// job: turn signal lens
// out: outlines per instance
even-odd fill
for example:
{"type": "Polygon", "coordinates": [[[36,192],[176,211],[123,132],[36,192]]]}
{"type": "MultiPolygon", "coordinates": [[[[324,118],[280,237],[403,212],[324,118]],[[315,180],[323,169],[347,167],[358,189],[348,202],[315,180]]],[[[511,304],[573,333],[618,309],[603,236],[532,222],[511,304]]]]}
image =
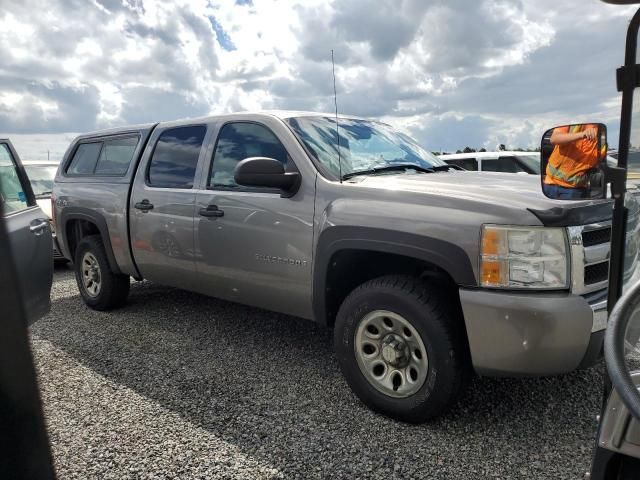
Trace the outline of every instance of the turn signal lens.
{"type": "Polygon", "coordinates": [[[504,278],[507,270],[506,262],[500,261],[485,260],[481,264],[481,277],[483,286],[497,286],[502,285],[506,282],[504,278]]]}
{"type": "Polygon", "coordinates": [[[503,237],[497,230],[493,229],[487,229],[483,232],[482,241],[482,255],[499,255],[502,249],[503,237]]]}

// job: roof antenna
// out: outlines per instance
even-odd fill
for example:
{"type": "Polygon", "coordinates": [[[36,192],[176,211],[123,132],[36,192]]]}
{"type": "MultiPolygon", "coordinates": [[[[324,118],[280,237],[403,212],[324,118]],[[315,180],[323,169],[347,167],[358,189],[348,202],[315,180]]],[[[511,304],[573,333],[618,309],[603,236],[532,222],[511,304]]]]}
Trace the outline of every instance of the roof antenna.
{"type": "Polygon", "coordinates": [[[337,142],[338,158],[339,168],[339,176],[340,182],[342,185],[342,174],[341,161],[340,142],[339,133],[338,110],[337,101],[336,84],[335,73],[334,52],[332,48],[331,53],[332,66],[333,78],[334,100],[335,108],[336,128],[337,142]]]}

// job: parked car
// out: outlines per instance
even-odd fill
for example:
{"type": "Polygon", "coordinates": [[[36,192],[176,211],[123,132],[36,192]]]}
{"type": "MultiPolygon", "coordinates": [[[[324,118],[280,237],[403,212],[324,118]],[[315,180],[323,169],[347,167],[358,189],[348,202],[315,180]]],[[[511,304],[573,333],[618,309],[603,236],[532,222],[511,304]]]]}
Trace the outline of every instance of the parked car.
{"type": "Polygon", "coordinates": [[[9,139],[0,139],[0,212],[4,218],[19,279],[19,286],[24,298],[28,321],[33,322],[49,311],[53,271],[52,240],[48,218],[38,205],[24,168],[9,139]]]}
{"type": "MultiPolygon", "coordinates": [[[[333,328],[338,362],[351,388],[371,408],[402,420],[418,422],[437,415],[456,402],[472,370],[486,376],[554,375],[593,365],[600,356],[605,329],[611,202],[559,202],[543,197],[538,176],[468,172],[455,170],[388,125],[358,118],[340,118],[338,138],[335,119],[315,113],[274,112],[234,114],[119,128],[77,136],[64,156],[54,183],[56,229],[61,252],[72,260],[81,297],[90,308],[105,310],[125,304],[132,277],[314,320],[333,328]]],[[[274,338],[275,348],[288,348],[274,338]]]]}
{"type": "Polygon", "coordinates": [[[455,154],[445,154],[439,155],[439,158],[449,164],[458,166],[471,171],[488,171],[495,172],[539,174],[540,163],[539,152],[505,151],[497,151],[495,152],[478,152],[455,154]]]}
{"type": "Polygon", "coordinates": [[[47,216],[49,218],[53,242],[53,257],[55,262],[66,261],[58,249],[55,231],[55,227],[52,218],[52,203],[51,199],[53,183],[58,166],[58,162],[24,161],[23,164],[28,177],[38,205],[47,216]]]}

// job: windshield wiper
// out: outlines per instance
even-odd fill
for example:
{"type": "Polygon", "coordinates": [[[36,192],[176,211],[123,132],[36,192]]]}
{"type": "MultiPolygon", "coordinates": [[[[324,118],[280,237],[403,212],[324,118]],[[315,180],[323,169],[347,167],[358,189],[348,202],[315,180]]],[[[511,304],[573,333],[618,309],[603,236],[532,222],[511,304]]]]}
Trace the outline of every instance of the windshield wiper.
{"type": "Polygon", "coordinates": [[[36,199],[40,199],[47,198],[51,197],[52,193],[51,191],[44,191],[46,192],[41,192],[35,195],[34,195],[36,199]]]}
{"type": "Polygon", "coordinates": [[[370,175],[386,171],[403,170],[412,169],[424,173],[434,173],[438,167],[429,168],[423,167],[413,164],[398,164],[396,165],[389,165],[385,166],[375,167],[368,169],[346,173],[342,177],[343,180],[351,178],[355,176],[362,175],[370,175]]]}

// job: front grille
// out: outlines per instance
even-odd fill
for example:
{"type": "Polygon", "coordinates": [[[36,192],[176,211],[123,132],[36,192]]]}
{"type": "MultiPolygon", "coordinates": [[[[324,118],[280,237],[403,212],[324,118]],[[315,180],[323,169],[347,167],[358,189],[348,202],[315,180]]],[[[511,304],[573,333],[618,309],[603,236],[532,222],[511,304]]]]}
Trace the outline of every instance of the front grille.
{"type": "Polygon", "coordinates": [[[584,285],[590,285],[605,281],[608,279],[609,262],[605,261],[597,264],[591,265],[586,266],[584,270],[584,285]]]}
{"type": "Polygon", "coordinates": [[[597,230],[584,231],[582,234],[582,242],[584,247],[587,247],[599,244],[606,243],[610,242],[611,236],[611,227],[605,227],[607,228],[595,229],[597,230]]]}
{"type": "Polygon", "coordinates": [[[568,227],[571,248],[572,276],[572,292],[579,295],[583,295],[602,290],[607,288],[610,250],[611,228],[610,222],[605,222],[583,226],[568,227]]]}

